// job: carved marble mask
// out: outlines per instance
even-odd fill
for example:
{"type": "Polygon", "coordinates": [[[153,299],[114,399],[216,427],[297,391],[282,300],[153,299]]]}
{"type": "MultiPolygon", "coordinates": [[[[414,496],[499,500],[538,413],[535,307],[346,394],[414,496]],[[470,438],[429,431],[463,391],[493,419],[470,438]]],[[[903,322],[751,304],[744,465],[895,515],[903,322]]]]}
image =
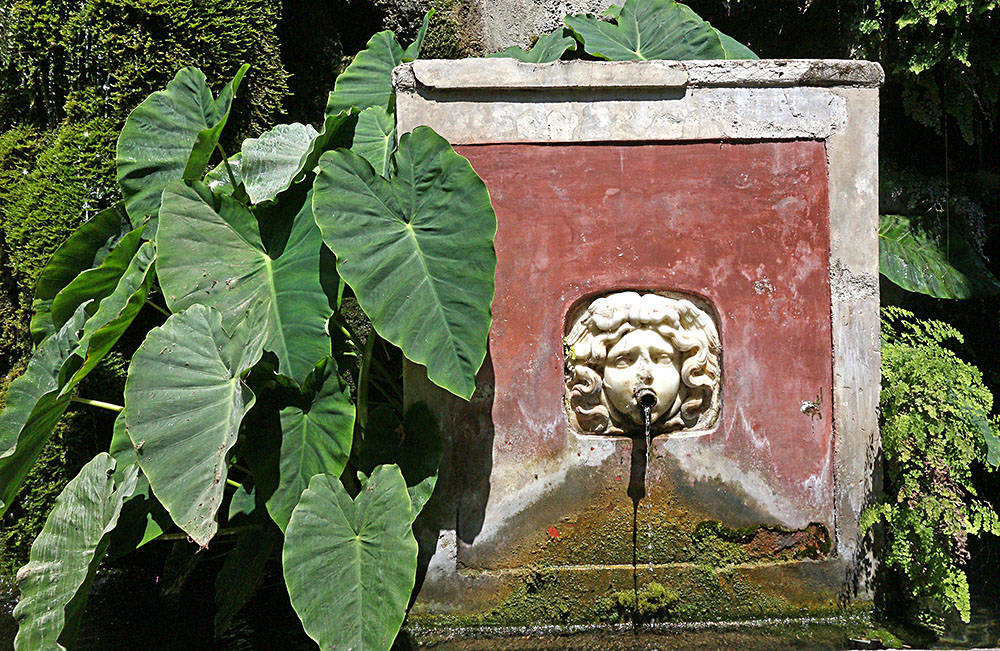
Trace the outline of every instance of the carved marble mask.
{"type": "Polygon", "coordinates": [[[652,430],[657,433],[687,429],[705,429],[713,424],[719,409],[720,345],[716,327],[710,316],[690,301],[650,293],[620,292],[595,299],[576,319],[567,337],[566,400],[570,420],[585,434],[621,434],[642,432],[644,419],[638,396],[648,394],[652,430]]]}

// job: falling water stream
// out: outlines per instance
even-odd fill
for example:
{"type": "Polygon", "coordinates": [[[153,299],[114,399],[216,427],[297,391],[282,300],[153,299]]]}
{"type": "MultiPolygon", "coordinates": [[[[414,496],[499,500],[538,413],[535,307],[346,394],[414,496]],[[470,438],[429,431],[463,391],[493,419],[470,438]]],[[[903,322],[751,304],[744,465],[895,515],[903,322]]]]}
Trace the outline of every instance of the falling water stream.
{"type": "MultiPolygon", "coordinates": [[[[632,470],[628,493],[633,502],[632,543],[633,593],[636,606],[638,605],[638,509],[640,501],[647,495],[645,481],[651,457],[651,410],[657,399],[655,393],[647,387],[636,392],[635,399],[643,414],[644,438],[634,440],[632,458],[632,470]],[[639,449],[639,445],[644,445],[643,450],[639,449]]],[[[653,557],[652,506],[650,500],[646,500],[647,542],[647,559],[650,571],[653,571],[653,557]]]]}
{"type": "MultiPolygon", "coordinates": [[[[651,405],[646,404],[645,395],[641,399],[642,405],[644,421],[644,429],[646,449],[645,452],[645,465],[648,474],[650,464],[651,452],[651,444],[650,417],[651,405]]],[[[650,573],[653,573],[653,542],[652,519],[651,515],[652,507],[651,499],[646,499],[646,506],[647,534],[647,556],[650,573]]]]}

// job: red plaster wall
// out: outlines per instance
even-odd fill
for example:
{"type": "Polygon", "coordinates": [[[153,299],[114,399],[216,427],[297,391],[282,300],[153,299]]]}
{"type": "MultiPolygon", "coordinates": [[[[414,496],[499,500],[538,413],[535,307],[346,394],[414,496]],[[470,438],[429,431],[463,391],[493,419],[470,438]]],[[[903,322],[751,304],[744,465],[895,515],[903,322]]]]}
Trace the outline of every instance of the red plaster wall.
{"type": "Polygon", "coordinates": [[[493,464],[520,463],[529,455],[557,455],[576,434],[567,426],[538,428],[527,437],[507,433],[522,430],[526,413],[539,423],[564,417],[563,341],[566,313],[582,300],[616,290],[669,290],[705,298],[716,312],[723,348],[723,408],[716,429],[705,437],[748,470],[765,477],[786,498],[801,503],[805,510],[833,516],[831,399],[832,371],[826,152],[820,141],[752,143],[554,144],[494,144],[457,147],[487,183],[498,218],[496,296],[490,346],[495,382],[493,417],[496,434],[493,464]],[[819,400],[819,414],[802,413],[802,400],[819,400]]]}

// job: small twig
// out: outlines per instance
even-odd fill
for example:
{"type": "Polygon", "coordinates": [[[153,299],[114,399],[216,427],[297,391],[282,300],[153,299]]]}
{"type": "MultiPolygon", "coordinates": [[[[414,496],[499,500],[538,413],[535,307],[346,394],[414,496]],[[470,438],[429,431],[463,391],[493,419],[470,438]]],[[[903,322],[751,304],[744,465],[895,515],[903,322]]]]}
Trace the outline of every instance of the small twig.
{"type": "Polygon", "coordinates": [[[116,412],[121,412],[125,408],[122,406],[107,402],[89,399],[73,396],[70,401],[77,403],[100,408],[116,412]]]}

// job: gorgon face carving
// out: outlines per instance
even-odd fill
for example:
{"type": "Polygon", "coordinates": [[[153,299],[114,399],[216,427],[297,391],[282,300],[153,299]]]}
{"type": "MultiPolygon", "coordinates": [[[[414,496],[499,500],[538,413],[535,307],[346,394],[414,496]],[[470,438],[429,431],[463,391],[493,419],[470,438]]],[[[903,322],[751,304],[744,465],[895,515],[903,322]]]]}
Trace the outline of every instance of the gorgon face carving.
{"type": "Polygon", "coordinates": [[[637,393],[652,391],[656,402],[650,401],[650,418],[652,430],[657,433],[685,429],[702,429],[712,425],[718,413],[720,374],[719,360],[720,346],[717,330],[710,316],[691,302],[650,293],[620,292],[595,299],[575,321],[566,340],[567,405],[570,417],[585,434],[621,434],[643,430],[643,412],[637,400],[637,393]]]}

